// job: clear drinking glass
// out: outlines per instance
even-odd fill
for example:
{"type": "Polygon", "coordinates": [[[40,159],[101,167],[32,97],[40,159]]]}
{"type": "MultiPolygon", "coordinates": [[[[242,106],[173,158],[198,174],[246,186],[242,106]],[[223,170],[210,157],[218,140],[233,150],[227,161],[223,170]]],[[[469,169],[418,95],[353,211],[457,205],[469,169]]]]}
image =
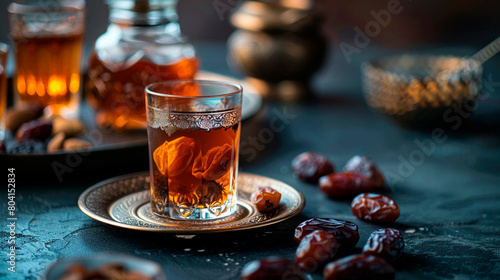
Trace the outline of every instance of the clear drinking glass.
{"type": "Polygon", "coordinates": [[[5,137],[5,116],[7,104],[7,69],[8,51],[8,47],[5,43],[0,43],[0,141],[3,141],[5,137]]]}
{"type": "Polygon", "coordinates": [[[46,108],[47,114],[57,114],[69,117],[76,117],[78,113],[80,86],[80,73],[82,46],[82,42],[85,26],[85,0],[61,0],[47,1],[25,0],[15,2],[9,5],[10,35],[13,41],[16,65],[14,80],[15,97],[16,103],[36,103],[46,108]]]}
{"type": "Polygon", "coordinates": [[[206,220],[225,217],[236,211],[237,189],[238,155],[240,136],[242,86],[232,83],[195,80],[175,80],[151,84],[146,87],[146,96],[151,184],[151,205],[153,213],[160,216],[176,219],[206,220]]]}

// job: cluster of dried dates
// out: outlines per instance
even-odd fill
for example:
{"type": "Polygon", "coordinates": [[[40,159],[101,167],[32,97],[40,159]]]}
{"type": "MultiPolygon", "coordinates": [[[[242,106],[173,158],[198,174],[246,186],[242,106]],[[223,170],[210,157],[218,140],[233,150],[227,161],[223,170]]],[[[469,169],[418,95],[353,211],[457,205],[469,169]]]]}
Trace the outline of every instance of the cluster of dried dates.
{"type": "Polygon", "coordinates": [[[342,198],[355,196],[360,193],[373,191],[383,188],[385,181],[384,177],[373,162],[366,157],[356,156],[349,160],[344,167],[342,172],[334,172],[334,165],[324,156],[310,152],[305,152],[295,157],[292,161],[292,170],[297,178],[310,183],[318,183],[321,191],[332,198],[342,198]]]}
{"type": "Polygon", "coordinates": [[[22,105],[10,108],[6,115],[6,121],[5,125],[7,131],[5,140],[0,143],[0,153],[26,154],[31,153],[51,153],[61,151],[71,151],[91,148],[91,142],[78,138],[84,131],[84,126],[82,122],[78,120],[69,120],[57,115],[53,115],[49,118],[43,117],[43,108],[36,105],[22,105]]]}
{"type": "Polygon", "coordinates": [[[398,230],[390,228],[377,230],[372,233],[363,249],[363,254],[350,255],[334,260],[340,249],[348,250],[356,245],[359,240],[358,226],[349,221],[327,218],[315,218],[304,221],[296,227],[294,236],[295,240],[299,244],[295,256],[295,263],[286,258],[274,257],[253,261],[246,264],[241,272],[241,280],[270,279],[306,279],[305,274],[323,269],[323,276],[325,280],[342,279],[395,279],[395,271],[390,263],[398,259],[402,254],[404,247],[404,240],[402,235],[398,230]]]}
{"type": "MultiPolygon", "coordinates": [[[[336,259],[339,250],[348,250],[356,245],[359,240],[358,225],[349,221],[328,218],[313,218],[303,222],[296,227],[294,238],[298,245],[295,256],[295,263],[285,258],[271,258],[250,262],[242,269],[241,280],[266,279],[306,279],[305,273],[314,272],[323,269],[323,278],[328,280],[332,279],[395,279],[395,270],[390,263],[396,261],[402,254],[404,247],[404,240],[402,234],[398,230],[391,228],[380,229],[373,232],[364,246],[362,254],[356,254],[336,259]]],[[[332,198],[342,198],[355,197],[351,204],[352,213],[359,219],[373,222],[386,223],[394,223],[399,216],[400,212],[397,202],[386,196],[370,192],[380,190],[385,186],[385,179],[374,163],[366,157],[356,156],[349,160],[341,172],[335,173],[335,167],[326,157],[315,153],[307,152],[296,156],[292,162],[292,170],[298,179],[311,183],[318,183],[321,191],[332,198]]]]}
{"type": "Polygon", "coordinates": [[[292,169],[296,177],[307,182],[318,183],[320,190],[331,198],[347,198],[356,196],[352,202],[351,206],[353,214],[360,219],[376,222],[389,223],[393,222],[398,218],[400,213],[399,208],[395,201],[386,196],[370,193],[384,188],[385,182],[384,177],[375,164],[369,158],[361,156],[356,156],[350,159],[343,168],[343,172],[334,172],[334,166],[325,156],[310,152],[305,152],[295,157],[292,161],[292,169]]]}

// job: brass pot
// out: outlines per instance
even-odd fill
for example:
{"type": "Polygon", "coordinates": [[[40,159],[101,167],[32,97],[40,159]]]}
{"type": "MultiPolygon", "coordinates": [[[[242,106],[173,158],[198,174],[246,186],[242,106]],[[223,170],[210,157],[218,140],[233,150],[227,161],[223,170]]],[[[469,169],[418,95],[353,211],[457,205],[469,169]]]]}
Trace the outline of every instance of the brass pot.
{"type": "Polygon", "coordinates": [[[247,1],[231,17],[232,24],[238,28],[231,36],[228,41],[229,52],[228,57],[229,64],[234,70],[242,72],[249,76],[249,82],[266,98],[294,101],[307,97],[310,91],[309,86],[309,80],[313,73],[322,66],[326,52],[326,41],[319,31],[320,17],[310,8],[295,8],[288,7],[281,2],[263,2],[247,1]]]}

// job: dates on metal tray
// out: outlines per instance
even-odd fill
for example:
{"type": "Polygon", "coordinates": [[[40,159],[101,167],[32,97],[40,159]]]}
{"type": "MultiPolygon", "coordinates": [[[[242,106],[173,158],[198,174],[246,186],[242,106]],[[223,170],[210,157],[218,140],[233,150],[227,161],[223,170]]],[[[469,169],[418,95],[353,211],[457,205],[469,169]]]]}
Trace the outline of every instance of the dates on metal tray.
{"type": "Polygon", "coordinates": [[[269,186],[260,186],[251,194],[251,202],[256,206],[257,210],[261,212],[265,212],[273,210],[277,208],[279,204],[281,197],[281,193],[269,186]]]}
{"type": "Polygon", "coordinates": [[[294,237],[295,241],[298,243],[307,235],[311,233],[316,230],[324,231],[330,233],[334,235],[338,243],[342,246],[350,247],[354,247],[359,240],[358,226],[355,224],[349,221],[333,219],[334,218],[314,218],[305,221],[301,223],[296,227],[294,237]]]}
{"type": "Polygon", "coordinates": [[[40,141],[44,141],[50,137],[52,133],[52,121],[45,121],[33,120],[35,121],[28,122],[21,125],[16,134],[16,139],[21,142],[28,140],[40,141]]]}
{"type": "Polygon", "coordinates": [[[330,263],[324,268],[323,275],[325,280],[346,280],[369,279],[385,280],[386,279],[391,280],[395,278],[395,271],[392,266],[382,259],[375,256],[369,255],[359,254],[357,255],[348,256],[330,263]]]}

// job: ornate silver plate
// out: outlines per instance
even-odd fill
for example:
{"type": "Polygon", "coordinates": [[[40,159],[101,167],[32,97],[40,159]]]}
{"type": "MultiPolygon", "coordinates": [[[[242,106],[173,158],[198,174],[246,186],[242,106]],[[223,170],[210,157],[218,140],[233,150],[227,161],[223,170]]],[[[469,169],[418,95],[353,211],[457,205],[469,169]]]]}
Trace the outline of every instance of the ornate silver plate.
{"type": "Polygon", "coordinates": [[[119,227],[145,231],[154,231],[181,234],[192,234],[242,230],[266,226],[280,222],[290,218],[297,214],[303,209],[305,202],[303,195],[292,187],[282,182],[267,177],[240,172],[238,176],[238,210],[233,214],[224,218],[206,221],[180,220],[167,219],[156,216],[151,212],[149,187],[150,181],[149,173],[143,172],[113,178],[99,183],[91,187],[81,194],[78,203],[81,210],[87,215],[96,220],[119,227]],[[260,213],[250,201],[251,194],[259,186],[269,185],[282,194],[279,207],[272,212],[260,213]]]}

